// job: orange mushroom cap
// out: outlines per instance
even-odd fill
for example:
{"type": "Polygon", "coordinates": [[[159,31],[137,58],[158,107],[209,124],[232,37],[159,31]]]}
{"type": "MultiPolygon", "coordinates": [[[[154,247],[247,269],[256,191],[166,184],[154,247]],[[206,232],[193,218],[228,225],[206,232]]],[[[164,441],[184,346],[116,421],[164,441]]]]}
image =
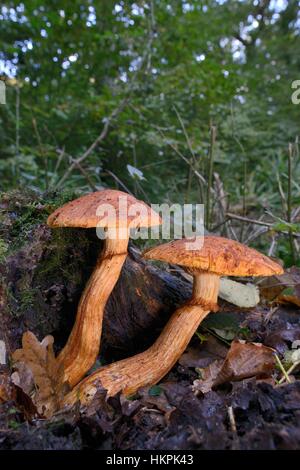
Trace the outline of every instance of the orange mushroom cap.
{"type": "Polygon", "coordinates": [[[161,224],[161,219],[158,214],[154,211],[145,203],[126,193],[116,190],[112,190],[108,189],[95,192],[85,195],[67,203],[53,212],[47,219],[47,224],[52,227],[77,227],[86,228],[101,227],[108,228],[131,227],[131,228],[156,226],[161,224]],[[115,217],[110,217],[109,211],[107,217],[103,214],[97,215],[97,209],[102,206],[110,204],[115,210],[115,217]],[[120,212],[120,200],[121,202],[121,207],[126,210],[120,212]],[[141,211],[139,217],[139,207],[141,211]]]}
{"type": "Polygon", "coordinates": [[[204,241],[201,248],[193,250],[188,249],[186,244],[194,241],[197,239],[183,239],[177,240],[146,250],[143,255],[145,259],[154,259],[180,265],[187,268],[191,271],[204,271],[227,276],[268,276],[278,274],[283,274],[283,269],[280,265],[261,253],[236,241],[216,236],[204,236],[204,241]]]}

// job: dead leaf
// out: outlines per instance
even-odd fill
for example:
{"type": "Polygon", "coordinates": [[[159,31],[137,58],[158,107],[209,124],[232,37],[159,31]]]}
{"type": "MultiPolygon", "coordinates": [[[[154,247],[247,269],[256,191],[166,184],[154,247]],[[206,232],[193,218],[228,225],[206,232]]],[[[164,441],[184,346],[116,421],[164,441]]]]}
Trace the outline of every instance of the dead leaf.
{"type": "Polygon", "coordinates": [[[217,359],[225,359],[228,349],[229,348],[222,343],[213,336],[207,333],[206,340],[201,345],[199,341],[198,347],[190,346],[187,349],[182,355],[179,360],[179,364],[184,367],[193,368],[204,368],[206,367],[217,359]]]}
{"type": "Polygon", "coordinates": [[[22,412],[24,416],[27,421],[32,421],[33,418],[42,418],[42,417],[38,412],[36,405],[35,405],[30,397],[24,391],[21,387],[14,385],[13,386],[13,396],[14,402],[15,402],[18,409],[22,412]]]}
{"type": "Polygon", "coordinates": [[[261,294],[266,300],[271,301],[282,303],[291,303],[300,306],[300,269],[294,266],[286,270],[284,274],[279,276],[273,276],[262,279],[259,283],[260,290],[261,294]]]}
{"type": "Polygon", "coordinates": [[[279,328],[281,329],[271,331],[264,339],[264,343],[268,346],[276,350],[280,354],[284,355],[285,351],[289,350],[289,345],[292,345],[296,341],[298,342],[300,339],[300,328],[295,326],[294,328],[286,329],[279,328]]]}
{"type": "Polygon", "coordinates": [[[298,297],[295,295],[290,295],[280,294],[275,300],[282,304],[292,304],[300,308],[300,297],[298,297]]]}
{"type": "Polygon", "coordinates": [[[202,371],[202,379],[194,380],[194,390],[206,393],[216,386],[231,381],[238,381],[246,378],[270,376],[274,370],[275,364],[275,356],[273,350],[261,344],[255,343],[247,343],[244,341],[233,341],[224,361],[216,361],[207,368],[202,371]]]}
{"type": "Polygon", "coordinates": [[[12,399],[12,389],[9,375],[5,374],[1,374],[0,377],[0,403],[8,401],[12,399]]]}
{"type": "Polygon", "coordinates": [[[198,373],[201,373],[201,379],[198,379],[193,382],[193,387],[194,391],[200,391],[203,393],[208,393],[213,387],[222,368],[224,362],[221,360],[216,360],[209,365],[209,366],[204,369],[198,369],[198,373]]]}
{"type": "Polygon", "coordinates": [[[286,287],[290,281],[290,276],[286,273],[284,275],[278,276],[274,276],[266,277],[259,281],[259,287],[261,295],[265,300],[269,301],[273,301],[277,296],[281,294],[286,287]]]}
{"type": "Polygon", "coordinates": [[[65,391],[65,387],[62,383],[63,370],[58,365],[53,350],[53,342],[54,340],[52,336],[47,336],[40,343],[32,332],[28,331],[24,333],[22,340],[22,348],[15,351],[12,356],[14,363],[15,372],[12,377],[14,383],[30,396],[40,415],[50,417],[59,407],[60,403],[65,391]]]}

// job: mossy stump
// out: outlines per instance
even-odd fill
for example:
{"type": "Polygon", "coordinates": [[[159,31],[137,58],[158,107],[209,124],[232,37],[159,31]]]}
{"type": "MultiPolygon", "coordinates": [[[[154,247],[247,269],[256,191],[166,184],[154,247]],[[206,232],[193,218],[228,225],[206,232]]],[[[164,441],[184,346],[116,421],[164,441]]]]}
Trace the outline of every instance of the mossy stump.
{"type": "MultiPolygon", "coordinates": [[[[101,244],[94,229],[89,230],[65,228],[52,230],[46,224],[47,217],[55,208],[78,195],[70,193],[50,193],[39,195],[32,192],[16,192],[0,194],[0,319],[1,323],[0,340],[4,341],[8,359],[11,352],[20,346],[22,334],[29,329],[41,339],[49,333],[55,337],[55,347],[57,352],[62,348],[71,330],[80,296],[91,273],[101,244]]],[[[174,309],[188,298],[192,288],[189,283],[142,260],[138,250],[131,245],[127,259],[123,267],[120,278],[106,306],[104,319],[101,352],[102,357],[110,361],[138,352],[151,343],[174,309]]]]}

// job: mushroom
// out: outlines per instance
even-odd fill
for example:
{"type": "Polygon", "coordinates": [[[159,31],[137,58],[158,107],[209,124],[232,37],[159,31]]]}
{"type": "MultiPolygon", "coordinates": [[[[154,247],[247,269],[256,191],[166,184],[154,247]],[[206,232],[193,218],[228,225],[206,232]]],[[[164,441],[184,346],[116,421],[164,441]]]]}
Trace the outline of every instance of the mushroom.
{"type": "Polygon", "coordinates": [[[64,370],[63,381],[68,383],[72,387],[82,378],[95,362],[99,350],[104,310],[107,301],[119,277],[124,262],[126,258],[130,232],[130,228],[147,227],[161,224],[160,216],[144,203],[125,193],[115,190],[103,190],[85,195],[66,204],[59,208],[48,217],[47,224],[51,227],[77,227],[86,228],[97,227],[105,229],[107,233],[104,241],[103,248],[97,260],[96,265],[81,297],[74,326],[66,344],[58,356],[57,360],[64,370]]]}
{"type": "Polygon", "coordinates": [[[187,250],[187,245],[191,240],[184,239],[178,240],[152,248],[144,253],[144,257],[148,259],[155,259],[175,264],[181,265],[185,270],[193,275],[193,290],[191,299],[181,307],[174,312],[158,338],[152,346],[145,351],[129,358],[121,360],[99,369],[80,383],[66,396],[65,403],[72,404],[79,398],[82,403],[88,403],[96,392],[96,384],[100,382],[107,391],[109,396],[122,392],[127,395],[135,393],[140,387],[153,385],[161,380],[170,370],[184,351],[199,325],[209,312],[218,310],[217,301],[220,279],[222,275],[233,276],[267,276],[284,273],[282,267],[264,255],[236,241],[215,236],[205,236],[202,248],[194,250],[187,250]]]}

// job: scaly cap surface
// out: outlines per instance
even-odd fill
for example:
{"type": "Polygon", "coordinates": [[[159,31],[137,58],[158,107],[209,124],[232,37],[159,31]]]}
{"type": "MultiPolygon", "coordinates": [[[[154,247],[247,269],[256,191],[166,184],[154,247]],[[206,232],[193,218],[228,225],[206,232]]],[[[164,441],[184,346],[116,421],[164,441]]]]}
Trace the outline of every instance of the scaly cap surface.
{"type": "Polygon", "coordinates": [[[232,276],[267,276],[284,273],[282,267],[271,259],[255,250],[233,240],[215,236],[204,236],[204,241],[203,245],[200,249],[190,250],[187,249],[187,244],[196,240],[194,239],[181,239],[157,246],[144,252],[143,256],[147,259],[154,259],[180,265],[192,271],[207,271],[221,275],[232,276]]]}
{"type": "Polygon", "coordinates": [[[67,203],[53,212],[47,219],[47,224],[52,227],[79,227],[83,228],[102,227],[110,228],[129,227],[147,227],[156,226],[161,224],[161,220],[158,214],[154,211],[145,203],[126,193],[120,191],[107,189],[95,192],[85,195],[67,203]],[[116,217],[105,217],[104,214],[97,215],[97,209],[101,206],[110,204],[115,210],[116,217]],[[119,207],[120,198],[123,202],[123,207],[127,210],[120,212],[119,207]],[[135,207],[141,207],[141,217],[138,217],[139,211],[135,212],[135,207]],[[139,205],[134,207],[137,203],[139,205]]]}

